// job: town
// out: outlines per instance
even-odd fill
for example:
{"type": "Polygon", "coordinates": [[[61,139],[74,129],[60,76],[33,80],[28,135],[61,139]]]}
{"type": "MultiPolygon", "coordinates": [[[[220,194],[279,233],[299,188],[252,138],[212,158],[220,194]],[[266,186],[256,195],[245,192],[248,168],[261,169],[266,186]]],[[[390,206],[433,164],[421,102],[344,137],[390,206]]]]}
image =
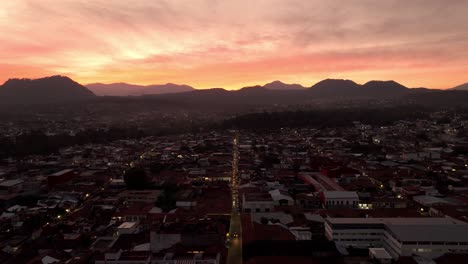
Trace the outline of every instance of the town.
{"type": "MultiPolygon", "coordinates": [[[[376,125],[357,120],[348,126],[322,127],[286,127],[268,130],[236,129],[218,129],[160,135],[131,137],[104,142],[84,142],[62,147],[55,153],[24,155],[20,157],[6,157],[0,161],[0,263],[40,263],[151,264],[313,263],[468,263],[468,120],[441,111],[413,121],[398,120],[389,125],[376,125]]],[[[13,137],[20,131],[4,124],[3,129],[13,137]]],[[[61,131],[67,131],[60,125],[56,126],[61,131]]]]}

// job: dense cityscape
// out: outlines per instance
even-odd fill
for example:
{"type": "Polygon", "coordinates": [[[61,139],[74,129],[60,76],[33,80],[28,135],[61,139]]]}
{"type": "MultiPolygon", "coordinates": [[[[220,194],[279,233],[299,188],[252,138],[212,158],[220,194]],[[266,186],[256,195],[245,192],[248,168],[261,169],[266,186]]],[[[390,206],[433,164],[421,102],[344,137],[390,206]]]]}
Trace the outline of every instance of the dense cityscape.
{"type": "Polygon", "coordinates": [[[65,147],[54,153],[3,158],[0,165],[1,210],[1,263],[236,263],[357,263],[419,263],[430,260],[434,263],[463,263],[468,257],[468,142],[468,119],[454,117],[452,111],[433,112],[428,119],[410,121],[400,120],[382,127],[355,121],[349,126],[322,128],[301,127],[260,130],[244,129],[230,129],[116,140],[105,143],[88,143],[65,147]]]}

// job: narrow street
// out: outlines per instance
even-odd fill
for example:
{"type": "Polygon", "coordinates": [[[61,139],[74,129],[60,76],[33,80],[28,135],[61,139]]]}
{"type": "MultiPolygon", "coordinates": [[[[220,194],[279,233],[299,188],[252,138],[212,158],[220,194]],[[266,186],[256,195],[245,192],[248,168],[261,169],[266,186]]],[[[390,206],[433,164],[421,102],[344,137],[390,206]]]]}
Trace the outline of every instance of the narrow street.
{"type": "Polygon", "coordinates": [[[233,150],[232,173],[231,184],[232,206],[231,218],[229,234],[229,247],[228,251],[227,264],[238,264],[242,263],[242,231],[240,213],[239,203],[238,186],[238,165],[239,157],[238,140],[239,142],[237,131],[233,139],[233,150]]]}

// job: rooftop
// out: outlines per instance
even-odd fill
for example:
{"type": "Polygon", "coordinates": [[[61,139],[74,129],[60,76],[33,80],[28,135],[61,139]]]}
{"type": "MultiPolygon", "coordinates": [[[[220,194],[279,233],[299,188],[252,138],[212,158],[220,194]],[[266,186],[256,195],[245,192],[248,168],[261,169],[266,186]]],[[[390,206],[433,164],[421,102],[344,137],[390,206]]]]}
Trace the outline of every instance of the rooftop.
{"type": "Polygon", "coordinates": [[[23,180],[19,179],[14,179],[16,180],[7,180],[0,182],[0,186],[3,187],[10,187],[23,183],[23,180]]]}
{"type": "Polygon", "coordinates": [[[117,228],[122,229],[129,229],[134,227],[138,224],[135,222],[125,222],[123,223],[117,228]]]}
{"type": "Polygon", "coordinates": [[[59,171],[49,175],[50,176],[59,176],[69,173],[73,171],[73,169],[66,169],[59,171]]]}
{"type": "Polygon", "coordinates": [[[347,198],[355,199],[359,199],[358,195],[356,192],[346,191],[324,191],[323,193],[326,199],[349,199],[347,198]]]}
{"type": "Polygon", "coordinates": [[[400,240],[405,242],[410,241],[416,241],[439,242],[468,242],[468,224],[452,224],[444,225],[440,224],[438,225],[424,224],[420,225],[414,224],[406,225],[400,224],[398,225],[389,225],[389,227],[394,236],[400,240]]]}

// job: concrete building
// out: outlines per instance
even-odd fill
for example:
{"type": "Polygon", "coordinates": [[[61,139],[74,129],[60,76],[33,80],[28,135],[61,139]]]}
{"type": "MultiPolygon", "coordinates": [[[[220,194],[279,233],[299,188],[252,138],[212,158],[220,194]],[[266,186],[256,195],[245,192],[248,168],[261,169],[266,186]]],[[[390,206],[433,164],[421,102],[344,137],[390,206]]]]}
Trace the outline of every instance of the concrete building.
{"type": "Polygon", "coordinates": [[[363,248],[374,247],[383,247],[394,258],[405,256],[417,255],[430,258],[435,258],[447,253],[468,253],[468,224],[464,222],[451,218],[446,217],[444,218],[327,218],[325,222],[325,234],[328,239],[335,241],[336,244],[343,247],[359,247],[363,248]]]}
{"type": "Polygon", "coordinates": [[[276,189],[269,191],[269,192],[276,206],[277,205],[294,205],[294,200],[287,192],[276,189]]]}
{"type": "Polygon", "coordinates": [[[323,202],[324,207],[329,209],[332,208],[358,208],[359,198],[357,193],[356,192],[346,191],[325,191],[321,193],[322,204],[323,202]]]}
{"type": "Polygon", "coordinates": [[[127,190],[120,193],[119,197],[125,201],[125,203],[129,204],[138,203],[150,203],[154,204],[157,200],[161,193],[161,191],[159,190],[143,190],[139,191],[133,190],[127,190]]]}
{"type": "Polygon", "coordinates": [[[7,180],[0,182],[0,195],[6,195],[21,192],[23,189],[23,180],[17,179],[13,180],[7,180]]]}
{"type": "Polygon", "coordinates": [[[127,234],[133,234],[138,232],[139,230],[139,223],[137,222],[123,222],[118,228],[118,235],[127,234]]]}
{"type": "Polygon", "coordinates": [[[151,261],[152,264],[164,264],[193,263],[212,264],[216,264],[220,263],[221,257],[220,253],[213,254],[201,253],[194,253],[182,254],[178,255],[173,253],[166,253],[164,254],[154,254],[151,261]]]}
{"type": "Polygon", "coordinates": [[[273,211],[275,205],[274,201],[269,193],[250,193],[246,194],[242,194],[242,208],[244,212],[269,212],[273,211]]]}

